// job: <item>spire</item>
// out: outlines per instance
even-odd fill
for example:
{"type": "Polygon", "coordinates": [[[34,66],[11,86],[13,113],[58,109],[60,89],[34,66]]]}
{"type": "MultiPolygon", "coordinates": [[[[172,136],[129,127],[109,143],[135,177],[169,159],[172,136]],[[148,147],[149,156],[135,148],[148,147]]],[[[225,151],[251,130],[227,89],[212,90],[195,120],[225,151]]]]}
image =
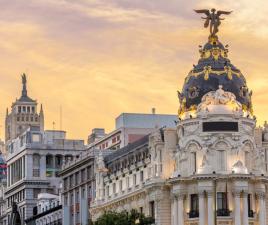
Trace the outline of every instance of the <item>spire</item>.
{"type": "Polygon", "coordinates": [[[22,79],[22,86],[23,84],[22,93],[22,97],[27,97],[27,78],[25,73],[24,73],[21,75],[22,79]]]}
{"type": "Polygon", "coordinates": [[[40,111],[40,115],[41,115],[45,114],[43,112],[43,107],[41,103],[40,111]]]}

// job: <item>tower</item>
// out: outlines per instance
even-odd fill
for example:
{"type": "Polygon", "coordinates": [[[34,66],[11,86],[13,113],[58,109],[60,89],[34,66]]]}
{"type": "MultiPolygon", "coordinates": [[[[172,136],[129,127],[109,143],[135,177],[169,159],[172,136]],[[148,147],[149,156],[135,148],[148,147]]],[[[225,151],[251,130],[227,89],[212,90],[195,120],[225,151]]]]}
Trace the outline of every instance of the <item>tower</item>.
{"type": "Polygon", "coordinates": [[[229,224],[242,225],[255,224],[266,225],[267,197],[267,172],[266,161],[263,150],[256,143],[254,136],[254,131],[256,124],[256,119],[253,114],[251,97],[252,93],[247,86],[246,80],[241,71],[232,64],[228,57],[228,46],[222,44],[216,34],[221,21],[220,14],[231,14],[229,12],[213,10],[196,10],[197,13],[206,13],[204,27],[210,27],[210,33],[207,43],[199,49],[200,59],[186,77],[182,90],[178,94],[180,103],[179,114],[179,121],[177,125],[178,143],[175,155],[176,167],[172,178],[174,203],[172,207],[174,211],[172,225],[196,224],[203,225],[229,224]],[[187,212],[188,216],[184,216],[187,212]]]}
{"type": "Polygon", "coordinates": [[[6,112],[5,127],[5,139],[6,143],[11,140],[17,137],[30,126],[34,126],[39,127],[41,131],[44,130],[44,115],[42,105],[41,106],[40,113],[37,112],[37,108],[38,104],[36,100],[31,99],[28,95],[27,88],[27,78],[25,74],[21,75],[22,81],[22,90],[21,97],[14,102],[11,107],[11,111],[10,114],[8,108],[6,112]]]}

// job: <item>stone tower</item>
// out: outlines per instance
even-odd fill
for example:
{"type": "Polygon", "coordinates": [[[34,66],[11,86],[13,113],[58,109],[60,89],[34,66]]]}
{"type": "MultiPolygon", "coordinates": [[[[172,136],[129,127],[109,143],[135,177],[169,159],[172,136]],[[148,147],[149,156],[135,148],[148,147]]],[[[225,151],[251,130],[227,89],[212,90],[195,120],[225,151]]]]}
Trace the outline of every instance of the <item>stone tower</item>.
{"type": "Polygon", "coordinates": [[[5,140],[7,144],[10,140],[11,140],[17,137],[30,126],[34,126],[39,127],[41,131],[44,130],[44,115],[42,105],[41,106],[40,111],[41,112],[37,113],[37,105],[38,105],[37,101],[30,98],[27,93],[27,79],[25,74],[24,74],[20,77],[22,77],[22,92],[21,97],[14,102],[11,107],[11,111],[10,114],[7,108],[5,123],[5,140]]]}

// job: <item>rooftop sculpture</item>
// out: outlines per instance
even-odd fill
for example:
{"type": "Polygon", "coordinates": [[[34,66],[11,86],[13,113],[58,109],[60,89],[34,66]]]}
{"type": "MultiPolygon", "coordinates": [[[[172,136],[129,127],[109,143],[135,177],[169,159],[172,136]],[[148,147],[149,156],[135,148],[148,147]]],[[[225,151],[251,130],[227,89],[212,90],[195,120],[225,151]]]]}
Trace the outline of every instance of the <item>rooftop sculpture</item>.
{"type": "Polygon", "coordinates": [[[209,25],[210,29],[210,34],[211,36],[215,36],[218,31],[219,31],[219,27],[221,23],[221,20],[224,20],[224,18],[220,18],[221,15],[223,14],[227,15],[231,14],[232,11],[220,11],[222,10],[216,11],[216,9],[212,8],[211,10],[205,9],[197,10],[193,10],[197,13],[201,13],[206,15],[208,17],[200,17],[205,20],[204,26],[206,29],[209,25]]]}

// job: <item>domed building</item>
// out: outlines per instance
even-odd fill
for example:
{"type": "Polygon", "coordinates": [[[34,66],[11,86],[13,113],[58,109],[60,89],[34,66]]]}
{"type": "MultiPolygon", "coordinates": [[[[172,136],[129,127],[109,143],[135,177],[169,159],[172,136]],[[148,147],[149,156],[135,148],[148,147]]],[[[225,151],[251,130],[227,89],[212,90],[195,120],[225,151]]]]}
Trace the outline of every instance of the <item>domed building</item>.
{"type": "Polygon", "coordinates": [[[252,93],[247,86],[246,79],[238,68],[233,65],[228,57],[228,46],[223,45],[216,34],[221,21],[220,14],[230,14],[230,12],[211,10],[195,10],[207,15],[205,27],[210,26],[210,34],[207,43],[199,49],[200,59],[186,77],[182,90],[178,94],[180,105],[177,125],[176,129],[168,128],[163,128],[155,132],[130,146],[119,150],[105,157],[100,154],[96,160],[96,197],[91,208],[92,217],[94,221],[107,210],[114,210],[118,211],[136,209],[155,219],[155,224],[161,225],[268,225],[267,217],[268,209],[266,193],[267,187],[267,157],[268,137],[268,125],[266,124],[264,130],[256,128],[256,118],[253,114],[251,97],[252,93]]]}

